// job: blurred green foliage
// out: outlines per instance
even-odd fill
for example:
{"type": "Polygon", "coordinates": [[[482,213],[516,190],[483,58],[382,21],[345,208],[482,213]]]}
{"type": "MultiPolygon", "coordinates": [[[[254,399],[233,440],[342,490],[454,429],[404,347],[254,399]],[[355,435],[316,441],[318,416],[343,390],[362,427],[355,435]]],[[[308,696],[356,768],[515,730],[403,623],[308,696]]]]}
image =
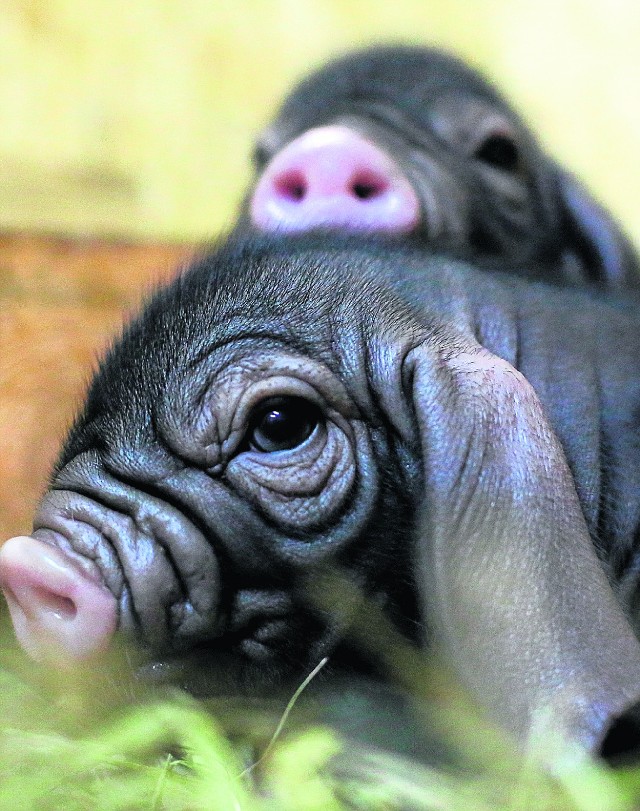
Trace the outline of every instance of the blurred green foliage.
{"type": "Polygon", "coordinates": [[[512,754],[506,741],[497,742],[463,702],[441,703],[432,719],[444,730],[450,730],[461,768],[431,765],[347,739],[332,728],[285,718],[283,726],[278,723],[284,708],[255,702],[199,702],[178,690],[152,691],[134,680],[127,657],[76,672],[46,673],[10,655],[5,645],[0,680],[0,811],[137,811],[352,811],[617,811],[632,811],[640,801],[640,769],[612,770],[571,754],[559,761],[553,777],[540,766],[545,754],[542,742],[534,745],[525,757],[512,754]]]}

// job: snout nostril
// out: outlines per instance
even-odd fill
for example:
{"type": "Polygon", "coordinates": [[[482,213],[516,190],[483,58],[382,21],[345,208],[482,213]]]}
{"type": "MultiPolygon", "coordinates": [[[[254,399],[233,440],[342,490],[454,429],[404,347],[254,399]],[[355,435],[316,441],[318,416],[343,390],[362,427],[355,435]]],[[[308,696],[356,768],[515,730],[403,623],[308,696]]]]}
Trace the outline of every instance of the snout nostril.
{"type": "Polygon", "coordinates": [[[64,667],[69,663],[92,657],[106,650],[116,630],[118,619],[117,603],[111,592],[102,584],[94,571],[83,566],[55,547],[29,536],[18,536],[5,542],[0,549],[0,585],[6,597],[17,640],[26,652],[37,660],[64,667]]]}
{"type": "Polygon", "coordinates": [[[636,704],[613,722],[610,727],[601,745],[599,754],[604,760],[612,765],[627,763],[638,763],[640,759],[640,705],[636,704]]]}
{"type": "MultiPolygon", "coordinates": [[[[48,589],[40,587],[33,587],[30,593],[34,605],[62,620],[75,620],[78,610],[76,603],[71,599],[58,594],[48,589]]],[[[12,589],[5,585],[4,590],[6,599],[10,602],[19,603],[17,596],[12,589]]]]}
{"type": "Polygon", "coordinates": [[[43,609],[49,612],[59,619],[68,620],[72,620],[76,618],[78,610],[76,603],[71,599],[42,588],[34,588],[34,598],[38,600],[43,609]]]}
{"type": "Polygon", "coordinates": [[[341,229],[347,232],[402,234],[414,231],[421,220],[421,204],[409,178],[398,163],[386,151],[349,128],[335,125],[311,129],[289,143],[272,159],[259,179],[250,201],[250,218],[257,229],[264,232],[299,233],[315,229],[341,229]]]}
{"type": "Polygon", "coordinates": [[[383,178],[373,173],[365,172],[361,172],[351,181],[351,190],[356,198],[363,201],[371,200],[384,194],[388,187],[387,181],[383,178]]]}
{"type": "Polygon", "coordinates": [[[275,181],[275,188],[279,196],[295,202],[300,201],[306,196],[307,190],[307,183],[303,173],[298,170],[291,171],[282,173],[275,181]]]}

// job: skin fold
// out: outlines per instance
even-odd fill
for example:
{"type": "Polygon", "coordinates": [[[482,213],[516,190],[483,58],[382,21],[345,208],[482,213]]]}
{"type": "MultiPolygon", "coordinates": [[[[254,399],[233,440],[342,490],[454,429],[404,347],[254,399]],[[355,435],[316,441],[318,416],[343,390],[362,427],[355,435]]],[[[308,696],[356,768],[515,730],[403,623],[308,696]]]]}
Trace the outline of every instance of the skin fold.
{"type": "Polygon", "coordinates": [[[231,238],[154,295],[101,362],[36,515],[32,538],[14,538],[0,551],[0,577],[21,643],[37,659],[74,659],[110,646],[114,627],[160,669],[183,661],[198,671],[199,690],[270,690],[305,675],[326,655],[325,679],[335,670],[376,671],[388,641],[376,639],[365,652],[350,642],[349,632],[359,600],[377,607],[400,636],[418,650],[438,644],[462,681],[521,747],[544,717],[558,736],[604,756],[635,748],[635,715],[640,689],[635,541],[640,507],[638,424],[640,337],[637,301],[523,280],[384,241],[333,236],[231,238]],[[341,601],[321,585],[338,575],[356,597],[341,601]],[[105,606],[100,619],[87,615],[83,607],[98,592],[105,606]]]}

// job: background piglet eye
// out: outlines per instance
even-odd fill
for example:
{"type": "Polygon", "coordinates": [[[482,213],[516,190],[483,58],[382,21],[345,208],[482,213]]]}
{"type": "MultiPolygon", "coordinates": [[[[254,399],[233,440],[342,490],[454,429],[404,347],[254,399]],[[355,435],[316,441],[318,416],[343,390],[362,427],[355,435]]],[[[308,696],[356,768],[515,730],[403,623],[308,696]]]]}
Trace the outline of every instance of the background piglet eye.
{"type": "Polygon", "coordinates": [[[289,396],[282,396],[267,399],[257,406],[251,419],[248,435],[248,447],[255,452],[270,453],[293,449],[304,443],[315,431],[322,419],[321,411],[316,405],[301,397],[289,396]]]}
{"type": "Polygon", "coordinates": [[[268,162],[270,158],[270,153],[266,146],[259,143],[254,147],[251,157],[253,165],[256,170],[262,170],[268,162]]]}
{"type": "Polygon", "coordinates": [[[477,159],[487,164],[504,171],[512,172],[517,171],[520,167],[520,156],[518,148],[510,136],[502,133],[493,133],[484,139],[477,148],[474,154],[477,159]]]}

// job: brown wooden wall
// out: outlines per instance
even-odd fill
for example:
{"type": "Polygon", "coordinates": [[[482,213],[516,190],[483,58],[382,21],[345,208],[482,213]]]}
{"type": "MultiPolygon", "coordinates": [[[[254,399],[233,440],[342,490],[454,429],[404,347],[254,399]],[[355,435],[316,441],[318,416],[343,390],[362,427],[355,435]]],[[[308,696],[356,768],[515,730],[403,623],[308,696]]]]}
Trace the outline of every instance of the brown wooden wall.
{"type": "Polygon", "coordinates": [[[101,348],[118,330],[125,312],[136,306],[143,290],[174,273],[180,262],[193,253],[188,247],[156,244],[141,245],[5,234],[0,236],[0,540],[20,532],[28,531],[35,502],[42,491],[65,430],[81,400],[86,382],[101,348]]]}

